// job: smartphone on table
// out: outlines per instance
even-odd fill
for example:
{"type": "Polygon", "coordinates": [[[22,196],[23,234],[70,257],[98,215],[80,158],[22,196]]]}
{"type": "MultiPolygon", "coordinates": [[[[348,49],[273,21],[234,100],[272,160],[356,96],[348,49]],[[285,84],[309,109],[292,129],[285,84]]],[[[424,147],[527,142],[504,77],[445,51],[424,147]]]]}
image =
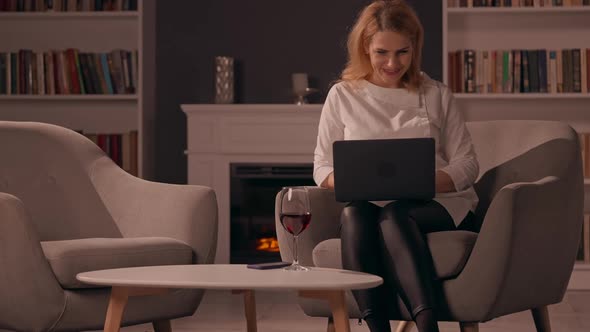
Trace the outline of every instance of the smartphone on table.
{"type": "Polygon", "coordinates": [[[248,264],[247,267],[253,269],[258,269],[262,270],[271,269],[275,269],[285,267],[291,265],[291,263],[289,262],[284,262],[279,262],[260,263],[254,264],[248,264]]]}

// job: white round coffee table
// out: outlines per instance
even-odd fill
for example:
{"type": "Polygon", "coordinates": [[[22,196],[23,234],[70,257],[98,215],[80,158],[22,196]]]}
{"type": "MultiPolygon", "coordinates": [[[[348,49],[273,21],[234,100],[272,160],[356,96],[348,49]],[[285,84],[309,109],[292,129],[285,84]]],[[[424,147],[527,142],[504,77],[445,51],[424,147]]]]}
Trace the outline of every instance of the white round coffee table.
{"type": "Polygon", "coordinates": [[[214,289],[228,289],[244,293],[245,310],[248,332],[256,332],[256,315],[254,290],[296,290],[300,296],[327,300],[331,307],[336,332],[350,332],[349,319],[345,299],[345,290],[373,288],[383,283],[382,277],[352,271],[314,267],[309,271],[286,271],[282,269],[263,270],[249,269],[246,265],[228,264],[198,264],[196,265],[178,265],[139,267],[84,272],[77,275],[77,279],[86,283],[112,287],[110,300],[105,321],[104,331],[119,331],[122,315],[129,296],[164,294],[172,289],[185,288],[214,289]]]}

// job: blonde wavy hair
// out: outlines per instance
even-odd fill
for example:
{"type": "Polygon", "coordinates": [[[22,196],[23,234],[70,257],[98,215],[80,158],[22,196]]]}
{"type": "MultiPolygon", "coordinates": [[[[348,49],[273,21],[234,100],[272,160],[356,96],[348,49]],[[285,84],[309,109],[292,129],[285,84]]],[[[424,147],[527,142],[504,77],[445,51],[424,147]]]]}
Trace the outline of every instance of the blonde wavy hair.
{"type": "Polygon", "coordinates": [[[369,55],[367,49],[373,37],[377,32],[392,31],[406,36],[411,42],[413,51],[410,67],[401,79],[402,86],[411,91],[415,91],[419,89],[422,83],[420,68],[423,43],[423,27],[414,10],[403,0],[377,0],[366,7],[361,11],[356,22],[349,35],[347,44],[348,50],[348,61],[341,75],[341,81],[348,81],[366,79],[373,73],[369,55]]]}

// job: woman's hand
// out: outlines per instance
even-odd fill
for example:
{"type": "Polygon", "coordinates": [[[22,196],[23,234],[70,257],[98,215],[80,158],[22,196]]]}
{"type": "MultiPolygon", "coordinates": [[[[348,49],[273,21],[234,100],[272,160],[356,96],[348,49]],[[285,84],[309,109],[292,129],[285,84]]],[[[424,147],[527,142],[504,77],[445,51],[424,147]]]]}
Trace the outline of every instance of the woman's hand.
{"type": "Polygon", "coordinates": [[[326,179],[322,182],[321,187],[329,189],[334,189],[334,172],[330,173],[326,179]]]}
{"type": "MultiPolygon", "coordinates": [[[[447,192],[452,192],[456,191],[453,181],[449,175],[443,171],[437,169],[435,176],[435,191],[440,193],[447,192]]],[[[332,171],[326,179],[322,182],[321,187],[329,189],[334,189],[334,174],[332,171]]]]}
{"type": "Polygon", "coordinates": [[[435,192],[440,193],[450,192],[454,192],[456,191],[455,186],[453,181],[449,175],[443,171],[439,170],[437,170],[435,174],[435,192]]]}

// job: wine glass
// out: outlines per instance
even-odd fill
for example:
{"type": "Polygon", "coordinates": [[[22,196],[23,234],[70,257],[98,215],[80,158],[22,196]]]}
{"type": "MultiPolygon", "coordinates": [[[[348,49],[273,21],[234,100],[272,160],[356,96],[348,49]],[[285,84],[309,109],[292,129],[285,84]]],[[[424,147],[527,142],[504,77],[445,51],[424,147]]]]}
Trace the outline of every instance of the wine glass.
{"type": "Polygon", "coordinates": [[[302,232],[309,226],[311,219],[310,203],[307,188],[303,186],[298,187],[286,187],[281,190],[280,195],[280,221],[285,230],[293,235],[293,264],[285,268],[285,270],[301,271],[308,271],[309,268],[301,266],[298,261],[297,244],[298,235],[302,232]]]}

